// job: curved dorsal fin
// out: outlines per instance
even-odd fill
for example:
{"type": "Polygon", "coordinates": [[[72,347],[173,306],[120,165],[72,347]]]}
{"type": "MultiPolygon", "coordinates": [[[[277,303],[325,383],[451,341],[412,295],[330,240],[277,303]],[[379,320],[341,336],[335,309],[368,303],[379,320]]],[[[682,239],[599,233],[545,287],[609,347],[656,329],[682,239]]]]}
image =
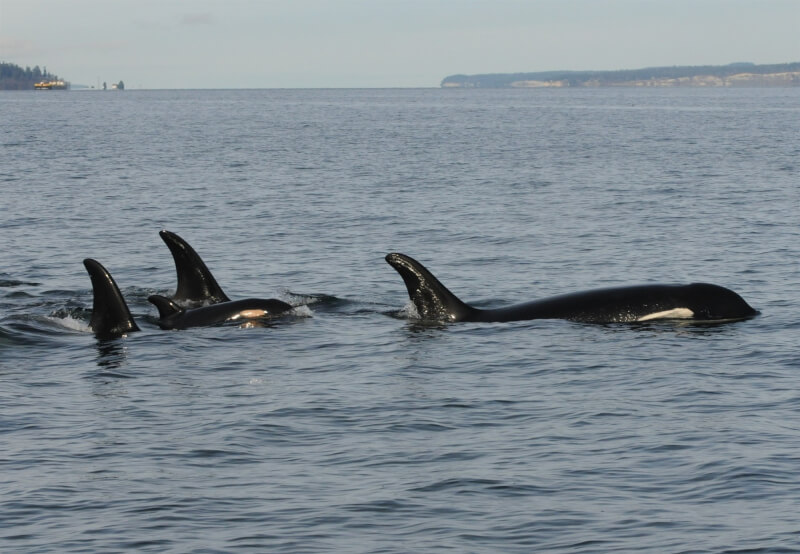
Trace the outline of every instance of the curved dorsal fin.
{"type": "Polygon", "coordinates": [[[138,327],[134,321],[127,305],[117,285],[111,275],[100,263],[93,259],[88,258],[82,261],[91,279],[93,291],[93,307],[90,325],[96,336],[101,339],[115,338],[130,332],[139,331],[138,327]]]}
{"type": "Polygon", "coordinates": [[[177,289],[172,298],[175,302],[194,304],[212,304],[229,301],[230,300],[221,288],[203,261],[191,246],[178,235],[163,229],[159,234],[169,248],[174,258],[177,276],[177,289]]]}
{"type": "Polygon", "coordinates": [[[408,256],[398,253],[391,253],[386,256],[386,260],[402,277],[406,285],[411,300],[415,306],[420,317],[425,320],[444,321],[460,321],[477,312],[477,309],[470,307],[459,299],[443,285],[421,264],[408,256]]]}
{"type": "Polygon", "coordinates": [[[165,319],[177,314],[183,313],[185,310],[170,298],[160,295],[151,295],[147,299],[156,306],[159,312],[160,319],[165,319]]]}

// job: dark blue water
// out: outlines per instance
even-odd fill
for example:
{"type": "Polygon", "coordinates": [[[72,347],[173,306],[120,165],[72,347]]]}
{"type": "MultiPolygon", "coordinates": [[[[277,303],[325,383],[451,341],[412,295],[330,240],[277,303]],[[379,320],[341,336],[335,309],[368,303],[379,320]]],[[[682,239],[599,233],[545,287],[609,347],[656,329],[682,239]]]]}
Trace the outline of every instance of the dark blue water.
{"type": "Polygon", "coordinates": [[[800,263],[800,89],[467,91],[438,90],[168,91],[1,93],[0,101],[0,550],[11,552],[639,552],[796,551],[800,546],[800,263]],[[415,256],[463,299],[484,308],[595,287],[644,283],[708,281],[734,289],[762,313],[756,319],[723,325],[594,325],[555,321],[429,326],[397,314],[409,303],[403,282],[382,257],[393,250],[415,256]],[[256,329],[228,326],[164,332],[146,296],[175,288],[173,260],[157,233],[164,227],[193,244],[231,298],[278,297],[300,306],[298,315],[256,329]],[[102,343],[87,330],[92,298],[84,257],[95,257],[113,273],[143,331],[102,343]]]}

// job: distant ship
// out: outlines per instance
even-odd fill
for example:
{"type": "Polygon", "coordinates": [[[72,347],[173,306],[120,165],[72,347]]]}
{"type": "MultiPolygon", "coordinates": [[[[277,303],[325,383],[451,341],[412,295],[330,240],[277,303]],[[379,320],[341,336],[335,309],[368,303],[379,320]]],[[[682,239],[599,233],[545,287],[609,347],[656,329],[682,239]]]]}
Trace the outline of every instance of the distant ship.
{"type": "Polygon", "coordinates": [[[34,88],[37,90],[65,90],[69,88],[68,83],[62,80],[55,80],[53,81],[42,81],[34,84],[34,88]]]}

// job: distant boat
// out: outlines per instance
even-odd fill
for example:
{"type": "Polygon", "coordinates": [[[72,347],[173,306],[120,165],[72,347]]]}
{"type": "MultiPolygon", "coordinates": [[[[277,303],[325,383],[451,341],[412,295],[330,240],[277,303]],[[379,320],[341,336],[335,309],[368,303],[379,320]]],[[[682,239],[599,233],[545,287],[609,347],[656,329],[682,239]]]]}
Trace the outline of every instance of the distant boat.
{"type": "Polygon", "coordinates": [[[69,88],[68,83],[62,80],[55,80],[53,81],[42,81],[34,84],[34,88],[37,90],[65,90],[69,88]]]}

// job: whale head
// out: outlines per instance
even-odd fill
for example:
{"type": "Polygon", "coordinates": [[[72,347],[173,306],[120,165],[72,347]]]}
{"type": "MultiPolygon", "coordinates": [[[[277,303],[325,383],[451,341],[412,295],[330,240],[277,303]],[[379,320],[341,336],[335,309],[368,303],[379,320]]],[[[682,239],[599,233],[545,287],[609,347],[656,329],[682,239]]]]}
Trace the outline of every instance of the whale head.
{"type": "Polygon", "coordinates": [[[687,306],[694,312],[694,320],[722,320],[745,319],[757,315],[758,311],[751,307],[739,294],[722,286],[705,283],[692,283],[686,287],[685,297],[687,306]]]}

